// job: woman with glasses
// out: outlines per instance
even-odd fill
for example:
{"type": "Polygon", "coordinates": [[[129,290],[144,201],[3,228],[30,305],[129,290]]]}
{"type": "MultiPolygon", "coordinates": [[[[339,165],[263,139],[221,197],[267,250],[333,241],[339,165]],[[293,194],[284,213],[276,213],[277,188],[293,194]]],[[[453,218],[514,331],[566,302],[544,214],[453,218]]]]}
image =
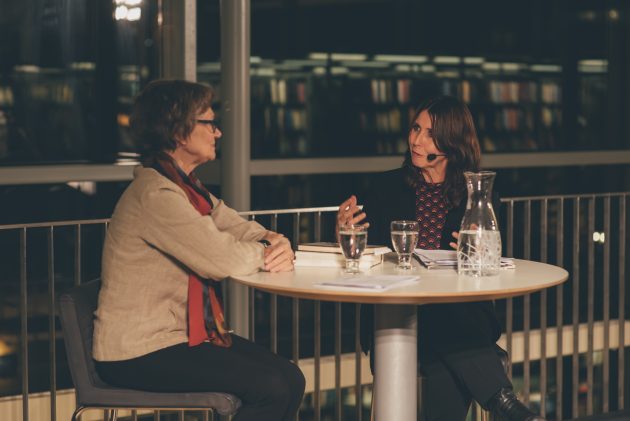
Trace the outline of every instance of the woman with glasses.
{"type": "Polygon", "coordinates": [[[131,131],[144,150],[145,164],[135,169],[133,181],[119,200],[107,231],[102,260],[102,284],[95,321],[93,352],[98,373],[104,381],[116,386],[156,392],[226,392],[240,397],[242,404],[233,421],[294,420],[306,385],[300,369],[289,361],[230,332],[225,322],[221,299],[221,280],[231,275],[249,274],[261,270],[273,272],[292,271],[294,256],[289,241],[282,235],[265,229],[255,221],[245,221],[222,201],[208,192],[195,176],[194,169],[199,165],[216,158],[216,143],[222,134],[215,122],[211,89],[203,85],[184,81],[153,81],[136,97],[131,116],[131,131]]]}
{"type": "MultiPolygon", "coordinates": [[[[463,173],[467,171],[478,171],[480,166],[480,149],[472,117],[466,105],[455,98],[445,96],[427,100],[418,109],[412,121],[408,137],[408,150],[401,168],[377,175],[370,186],[370,191],[362,197],[363,211],[358,208],[356,195],[341,203],[337,216],[337,225],[364,223],[370,226],[370,240],[376,244],[390,244],[389,223],[393,220],[417,220],[420,226],[418,248],[441,249],[456,248],[457,233],[465,210],[467,196],[463,173]]],[[[543,419],[532,412],[516,398],[500,358],[505,352],[495,344],[501,333],[492,302],[485,302],[421,305],[418,312],[418,338],[419,366],[423,379],[423,420],[438,421],[464,421],[472,399],[507,421],[531,421],[543,419]]],[[[366,352],[373,350],[373,315],[371,306],[362,306],[362,345],[366,352]]]]}

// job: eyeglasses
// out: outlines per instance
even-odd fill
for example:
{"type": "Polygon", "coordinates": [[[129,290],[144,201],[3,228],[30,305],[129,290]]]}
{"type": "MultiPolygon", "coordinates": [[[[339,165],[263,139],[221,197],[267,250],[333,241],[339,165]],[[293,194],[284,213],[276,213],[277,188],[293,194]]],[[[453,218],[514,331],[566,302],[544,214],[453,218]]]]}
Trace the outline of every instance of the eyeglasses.
{"type": "Polygon", "coordinates": [[[216,120],[201,119],[197,119],[196,121],[197,123],[207,125],[211,127],[213,133],[217,133],[220,129],[218,124],[216,120]]]}

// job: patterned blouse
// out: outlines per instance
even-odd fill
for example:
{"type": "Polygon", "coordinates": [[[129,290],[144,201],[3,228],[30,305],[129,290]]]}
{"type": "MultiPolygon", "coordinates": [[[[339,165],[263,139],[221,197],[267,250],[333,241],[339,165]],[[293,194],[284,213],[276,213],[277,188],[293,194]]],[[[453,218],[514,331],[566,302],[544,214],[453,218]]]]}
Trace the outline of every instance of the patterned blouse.
{"type": "Polygon", "coordinates": [[[448,209],[442,190],[443,183],[428,183],[424,182],[419,185],[416,190],[416,219],[419,223],[420,228],[419,233],[418,248],[434,250],[440,248],[440,243],[448,209]]]}

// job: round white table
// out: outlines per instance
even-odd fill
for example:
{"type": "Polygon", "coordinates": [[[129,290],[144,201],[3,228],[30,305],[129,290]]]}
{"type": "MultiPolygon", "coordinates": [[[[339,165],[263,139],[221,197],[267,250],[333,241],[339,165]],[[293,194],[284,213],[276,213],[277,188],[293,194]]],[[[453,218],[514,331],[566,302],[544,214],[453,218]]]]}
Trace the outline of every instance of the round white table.
{"type": "Polygon", "coordinates": [[[438,269],[428,270],[414,261],[414,271],[402,271],[396,268],[395,254],[389,254],[382,265],[363,271],[364,275],[416,275],[421,279],[414,284],[397,287],[383,291],[339,289],[323,287],[317,284],[343,277],[342,270],[335,268],[311,267],[297,267],[294,272],[274,273],[261,272],[252,275],[231,277],[234,281],[261,290],[280,295],[324,301],[367,303],[375,303],[375,362],[374,399],[375,421],[415,421],[417,417],[417,304],[491,300],[526,294],[560,284],[568,278],[568,272],[560,267],[537,262],[515,259],[516,268],[501,270],[498,276],[476,278],[460,276],[452,269],[438,269]]]}

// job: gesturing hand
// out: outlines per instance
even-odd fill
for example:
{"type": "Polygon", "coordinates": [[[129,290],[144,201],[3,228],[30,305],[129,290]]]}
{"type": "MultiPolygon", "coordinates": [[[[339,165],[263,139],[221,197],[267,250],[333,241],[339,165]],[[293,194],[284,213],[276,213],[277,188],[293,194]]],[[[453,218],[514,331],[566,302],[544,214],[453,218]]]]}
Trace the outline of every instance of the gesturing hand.
{"type": "MultiPolygon", "coordinates": [[[[458,245],[457,246],[457,241],[455,242],[450,242],[449,244],[453,249],[457,249],[458,245]]],[[[452,232],[452,236],[457,240],[459,239],[459,232],[452,232]]]]}
{"type": "Polygon", "coordinates": [[[265,270],[272,272],[286,272],[294,270],[294,260],[295,256],[288,239],[281,234],[269,230],[263,238],[271,243],[264,251],[264,256],[265,270]]]}
{"type": "MultiPolygon", "coordinates": [[[[336,234],[338,234],[340,226],[352,224],[357,224],[362,221],[366,218],[366,213],[361,211],[361,210],[357,205],[357,199],[355,195],[352,195],[345,201],[340,205],[337,215],[336,234]]],[[[369,227],[369,223],[362,224],[367,228],[369,227]]]]}
{"type": "MultiPolygon", "coordinates": [[[[449,244],[452,248],[457,249],[458,246],[457,246],[459,238],[459,232],[452,232],[452,236],[458,241],[452,242],[449,243],[449,244]]],[[[476,224],[471,224],[470,229],[475,230],[479,229],[478,228],[478,225],[476,224]]]]}

